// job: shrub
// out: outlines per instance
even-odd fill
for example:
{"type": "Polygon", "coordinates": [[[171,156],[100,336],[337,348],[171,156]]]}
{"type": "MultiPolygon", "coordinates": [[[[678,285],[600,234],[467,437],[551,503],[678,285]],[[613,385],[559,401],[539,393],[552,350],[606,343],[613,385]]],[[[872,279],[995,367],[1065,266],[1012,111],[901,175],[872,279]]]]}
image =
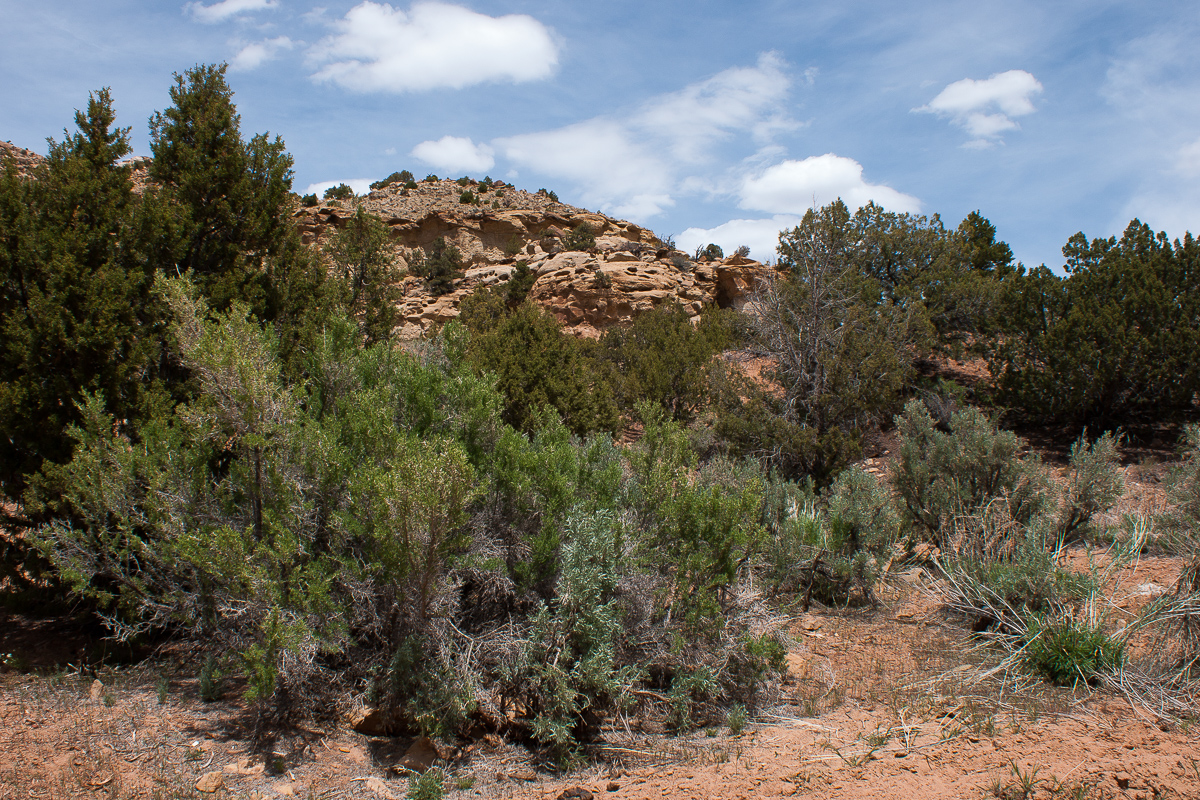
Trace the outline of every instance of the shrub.
{"type": "Polygon", "coordinates": [[[596,245],[595,232],[594,228],[586,222],[578,225],[564,236],[562,240],[564,249],[570,251],[585,251],[594,249],[596,245]]]}
{"type": "Polygon", "coordinates": [[[1067,618],[1049,621],[1034,617],[1027,638],[1024,657],[1027,667],[1058,685],[1072,685],[1080,681],[1086,684],[1094,682],[1098,675],[1119,669],[1125,663],[1124,645],[1110,637],[1097,627],[1093,627],[1084,621],[1067,618]]]}
{"type": "Polygon", "coordinates": [[[445,773],[443,769],[435,767],[427,770],[419,776],[411,779],[408,791],[405,796],[405,800],[441,800],[445,795],[445,773]]]}
{"type": "Polygon", "coordinates": [[[1124,479],[1119,467],[1118,439],[1112,433],[1106,433],[1089,445],[1081,438],[1073,444],[1070,453],[1070,465],[1069,480],[1058,524],[1058,537],[1060,541],[1069,542],[1088,529],[1093,516],[1111,509],[1124,492],[1124,479]]]}
{"type": "Polygon", "coordinates": [[[856,591],[861,602],[874,602],[873,588],[878,576],[880,559],[886,555],[899,536],[900,526],[886,489],[874,476],[855,468],[841,473],[821,498],[810,487],[791,483],[775,482],[767,493],[768,501],[764,506],[764,519],[772,534],[768,539],[765,562],[768,577],[777,591],[798,592],[804,596],[805,608],[813,598],[825,604],[846,605],[853,601],[856,591]]]}
{"type": "Polygon", "coordinates": [[[472,180],[467,176],[463,176],[456,180],[456,182],[460,187],[464,187],[468,186],[472,184],[472,180]]]}
{"type": "Polygon", "coordinates": [[[506,240],[503,246],[503,251],[506,257],[512,258],[521,252],[524,247],[525,243],[520,234],[514,233],[506,240]]]}
{"type": "Polygon", "coordinates": [[[221,699],[223,695],[223,682],[216,657],[207,655],[198,675],[198,683],[200,699],[204,702],[215,702],[221,699]]]}
{"type": "Polygon", "coordinates": [[[301,204],[305,207],[314,207],[318,205],[319,201],[316,194],[310,193],[301,197],[301,204]]]}
{"type": "Polygon", "coordinates": [[[324,193],[324,199],[343,200],[352,199],[355,195],[353,189],[346,184],[343,183],[327,188],[324,193]]]}
{"type": "Polygon", "coordinates": [[[698,328],[692,324],[691,315],[678,302],[660,306],[639,315],[629,328],[610,328],[600,340],[605,357],[613,362],[618,382],[617,393],[623,408],[632,409],[641,401],[647,400],[666,409],[675,420],[687,421],[699,410],[707,397],[707,364],[732,338],[729,321],[723,312],[713,309],[706,311],[704,323],[698,328]]]}
{"type": "Polygon", "coordinates": [[[422,181],[428,183],[433,183],[438,182],[439,179],[437,175],[433,174],[428,174],[422,181]]]}
{"type": "Polygon", "coordinates": [[[735,249],[734,255],[738,257],[747,258],[750,256],[751,250],[750,246],[744,245],[740,245],[735,249]]]}
{"type": "Polygon", "coordinates": [[[581,434],[596,430],[614,430],[618,423],[616,409],[608,383],[596,368],[590,351],[593,345],[562,332],[560,323],[539,307],[526,302],[507,316],[491,331],[473,338],[470,347],[471,358],[475,366],[496,376],[498,388],[506,398],[503,418],[519,430],[531,431],[538,411],[543,405],[554,408],[572,432],[581,434]]]}
{"type": "Polygon", "coordinates": [[[744,732],[748,717],[745,707],[739,703],[734,705],[727,714],[727,724],[731,735],[735,736],[739,736],[744,732]]]}
{"type": "Polygon", "coordinates": [[[1168,493],[1172,506],[1167,519],[1176,529],[1193,532],[1200,528],[1200,425],[1192,424],[1185,426],[1180,447],[1181,459],[1179,463],[1169,474],[1167,482],[1168,493]]]}
{"type": "Polygon", "coordinates": [[[478,204],[479,198],[474,193],[468,190],[461,193],[459,197],[459,204],[478,204]]]}
{"type": "Polygon", "coordinates": [[[323,251],[331,266],[330,273],[335,279],[332,283],[346,312],[359,320],[365,339],[369,344],[390,339],[397,317],[396,307],[403,293],[400,283],[403,273],[397,264],[395,248],[391,243],[388,227],[377,217],[360,208],[329,240],[323,251]]]}
{"type": "Polygon", "coordinates": [[[452,245],[447,243],[444,237],[440,237],[433,242],[427,255],[414,261],[411,268],[414,273],[425,279],[428,290],[435,295],[444,295],[454,290],[453,282],[463,276],[463,267],[459,250],[452,245]]]}
{"type": "Polygon", "coordinates": [[[724,258],[724,253],[722,248],[718,244],[711,243],[706,246],[698,246],[694,255],[694,260],[698,262],[702,261],[706,262],[718,260],[724,258]]]}
{"type": "Polygon", "coordinates": [[[940,431],[921,400],[912,400],[895,419],[901,438],[900,456],[892,475],[892,484],[902,503],[903,514],[918,536],[930,538],[940,547],[960,554],[996,552],[1013,543],[1011,535],[1051,506],[1051,484],[1037,457],[1021,459],[1022,442],[1011,432],[1001,430],[981,412],[971,407],[952,414],[949,432],[940,431]]]}
{"type": "Polygon", "coordinates": [[[529,266],[526,260],[518,260],[515,265],[505,289],[505,301],[507,306],[512,309],[519,307],[525,301],[536,282],[538,276],[529,266]]]}
{"type": "Polygon", "coordinates": [[[414,182],[414,175],[408,170],[403,170],[398,172],[394,172],[382,180],[371,183],[369,187],[373,190],[378,190],[397,183],[404,184],[408,184],[414,182]]]}
{"type": "Polygon", "coordinates": [[[991,357],[991,372],[997,376],[1000,400],[1035,416],[1070,421],[1111,420],[1135,410],[1188,406],[1200,385],[1200,362],[1193,356],[1200,348],[1200,279],[1195,265],[1200,261],[1200,244],[1190,234],[1172,244],[1164,233],[1154,234],[1149,227],[1134,219],[1120,238],[1087,240],[1082,233],[1072,236],[1063,250],[1068,275],[1059,278],[1044,267],[1008,280],[1003,309],[1005,336],[991,357]]]}
{"type": "Polygon", "coordinates": [[[684,272],[691,272],[694,267],[693,263],[683,253],[676,253],[671,255],[670,260],[673,266],[677,269],[684,272]]]}
{"type": "Polygon", "coordinates": [[[453,670],[443,661],[444,655],[436,644],[423,635],[413,634],[403,640],[396,649],[383,675],[374,687],[376,702],[389,713],[395,723],[399,723],[406,729],[428,736],[449,738],[462,728],[477,707],[469,687],[463,684],[453,670]]]}
{"type": "Polygon", "coordinates": [[[615,647],[621,626],[614,594],[618,578],[618,522],[611,513],[575,510],[568,517],[564,531],[556,600],[553,609],[543,605],[534,616],[522,672],[509,678],[517,687],[514,693],[528,710],[531,734],[562,765],[572,756],[579,744],[595,733],[595,723],[605,711],[630,705],[629,691],[641,676],[636,668],[618,666],[615,647]]]}
{"type": "Polygon", "coordinates": [[[410,179],[404,183],[404,188],[408,190],[414,190],[418,188],[418,184],[414,180],[410,179]]]}

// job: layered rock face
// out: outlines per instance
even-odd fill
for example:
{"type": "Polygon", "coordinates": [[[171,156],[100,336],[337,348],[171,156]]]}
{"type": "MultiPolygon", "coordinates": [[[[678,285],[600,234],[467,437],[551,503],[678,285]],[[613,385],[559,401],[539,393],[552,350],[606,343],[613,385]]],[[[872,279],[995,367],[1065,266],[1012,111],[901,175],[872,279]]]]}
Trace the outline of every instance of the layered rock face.
{"type": "Polygon", "coordinates": [[[494,184],[483,194],[479,185],[463,186],[449,179],[404,190],[396,184],[362,198],[297,210],[296,219],[305,242],[319,246],[360,207],[380,217],[389,228],[403,266],[419,251],[426,252],[440,236],[461,251],[466,275],[455,283],[453,292],[437,297],[426,291],[419,277],[405,278],[400,338],[416,338],[434,326],[456,317],[460,301],[478,287],[508,282],[519,260],[526,261],[537,277],[529,296],[576,334],[596,336],[609,325],[625,323],[663,302],[678,302],[696,316],[705,304],[740,308],[768,269],[758,262],[736,256],[722,260],[698,263],[661,242],[649,229],[557,202],[545,194],[524,192],[503,184],[494,184]],[[585,223],[595,235],[596,245],[587,251],[564,251],[563,236],[585,223]],[[460,194],[469,190],[479,198],[479,205],[460,203],[460,194]]]}
{"type": "Polygon", "coordinates": [[[11,158],[18,175],[25,175],[34,169],[43,161],[44,157],[30,150],[14,145],[10,142],[0,142],[0,170],[11,158]]]}

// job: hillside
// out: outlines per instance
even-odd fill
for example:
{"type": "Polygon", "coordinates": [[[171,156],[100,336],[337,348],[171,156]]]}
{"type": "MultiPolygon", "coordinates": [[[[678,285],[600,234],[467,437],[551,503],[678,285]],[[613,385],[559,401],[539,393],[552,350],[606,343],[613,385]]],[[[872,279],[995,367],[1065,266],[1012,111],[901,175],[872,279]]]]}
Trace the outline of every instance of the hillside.
{"type": "Polygon", "coordinates": [[[578,335],[596,336],[609,325],[629,322],[640,313],[665,302],[678,301],[696,316],[704,305],[740,308],[765,268],[759,262],[736,256],[698,264],[666,244],[648,228],[554,201],[544,193],[532,193],[498,182],[488,191],[475,181],[466,186],[446,179],[405,189],[398,183],[348,201],[328,201],[316,207],[299,209],[294,216],[306,243],[319,246],[360,207],[386,221],[404,267],[416,248],[426,251],[440,236],[458,248],[468,269],[451,293],[438,297],[426,291],[419,277],[405,278],[400,338],[409,340],[458,315],[458,303],[478,287],[508,282],[518,260],[525,260],[538,276],[530,296],[578,335]],[[596,247],[588,252],[563,250],[562,236],[581,225],[589,225],[596,236],[596,247]],[[465,189],[479,194],[482,205],[465,204],[458,200],[465,189]]]}
{"type": "MultiPolygon", "coordinates": [[[[457,316],[460,301],[478,288],[508,281],[519,260],[525,260],[538,276],[530,296],[576,335],[595,337],[607,326],[631,322],[638,314],[666,302],[678,301],[696,317],[705,305],[741,309],[765,269],[759,262],[737,256],[697,263],[668,245],[652,231],[636,224],[559,202],[544,192],[530,192],[496,181],[490,190],[475,180],[465,185],[445,178],[406,189],[399,182],[346,201],[328,200],[315,207],[298,207],[293,218],[306,244],[318,247],[360,207],[384,220],[396,245],[398,261],[406,269],[415,249],[425,251],[441,236],[460,251],[467,269],[450,293],[438,297],[427,291],[419,277],[405,278],[399,338],[412,339],[457,316]],[[596,247],[588,252],[563,250],[562,236],[585,223],[596,235],[596,247]],[[463,204],[459,199],[466,188],[479,196],[481,204],[463,204]]],[[[23,176],[45,159],[37,153],[0,141],[0,161],[11,156],[23,176]]],[[[145,188],[147,158],[131,159],[135,192],[145,188]]]]}

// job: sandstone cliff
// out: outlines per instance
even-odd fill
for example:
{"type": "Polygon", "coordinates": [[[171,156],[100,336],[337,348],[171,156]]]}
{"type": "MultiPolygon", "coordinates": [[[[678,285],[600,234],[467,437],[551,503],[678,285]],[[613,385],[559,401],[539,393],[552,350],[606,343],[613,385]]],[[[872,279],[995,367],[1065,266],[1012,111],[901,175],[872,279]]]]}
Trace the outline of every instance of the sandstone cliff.
{"type": "Polygon", "coordinates": [[[518,260],[526,260],[538,277],[529,295],[578,335],[598,336],[602,328],[631,321],[636,315],[664,302],[679,302],[696,316],[705,304],[740,308],[766,269],[761,263],[736,256],[722,260],[698,263],[663,243],[650,229],[557,202],[544,193],[529,193],[499,182],[489,187],[444,180],[404,190],[397,184],[359,198],[296,210],[295,217],[306,243],[319,246],[360,207],[384,220],[397,247],[397,257],[404,267],[417,250],[425,251],[441,236],[460,250],[467,271],[451,293],[438,297],[426,291],[420,278],[406,277],[400,337],[416,338],[433,326],[457,317],[459,301],[479,287],[508,281],[518,260]],[[588,251],[564,251],[562,237],[585,222],[595,232],[596,246],[588,251]],[[479,204],[464,204],[458,199],[465,189],[478,194],[479,204]]]}

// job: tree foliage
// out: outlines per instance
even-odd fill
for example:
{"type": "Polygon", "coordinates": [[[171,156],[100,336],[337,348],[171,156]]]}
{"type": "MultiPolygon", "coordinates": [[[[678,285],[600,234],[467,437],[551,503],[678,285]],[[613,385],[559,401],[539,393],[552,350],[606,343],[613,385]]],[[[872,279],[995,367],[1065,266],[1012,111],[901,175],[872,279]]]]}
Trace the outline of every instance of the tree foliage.
{"type": "Polygon", "coordinates": [[[340,301],[348,313],[359,320],[367,343],[390,340],[397,318],[396,304],[402,299],[401,279],[403,274],[396,262],[395,248],[391,245],[387,226],[377,217],[360,208],[333,236],[324,250],[346,295],[340,301]]]}
{"type": "Polygon", "coordinates": [[[997,375],[1001,400],[1038,416],[1077,422],[1092,419],[1109,420],[1140,409],[1187,406],[1200,388],[1200,263],[1200,244],[1189,234],[1173,243],[1162,233],[1157,234],[1135,219],[1120,238],[1087,240],[1082,233],[1074,235],[1063,249],[1068,274],[1061,278],[1042,266],[1010,281],[1004,298],[1004,335],[991,359],[992,372],[997,375]]]}
{"type": "Polygon", "coordinates": [[[170,94],[173,105],[150,118],[152,160],[149,175],[170,198],[175,218],[174,258],[179,271],[192,271],[208,299],[220,309],[239,297],[263,314],[267,311],[269,274],[266,266],[281,255],[292,231],[286,210],[290,195],[293,163],[281,139],[263,133],[243,142],[232,90],[225,79],[226,65],[201,65],[175,75],[170,94]]]}
{"type": "Polygon", "coordinates": [[[115,128],[111,96],[106,88],[90,96],[86,112],[76,112],[77,132],[52,145],[45,165],[29,179],[21,179],[9,164],[0,179],[0,279],[3,283],[0,311],[0,474],[0,485],[8,498],[19,498],[45,462],[63,463],[70,457],[72,442],[64,430],[80,420],[77,404],[85,392],[102,394],[111,413],[119,420],[137,419],[164,400],[158,332],[162,330],[163,310],[150,295],[157,238],[162,234],[163,212],[153,196],[139,199],[132,192],[128,167],[118,163],[129,152],[128,129],[115,128]]]}

